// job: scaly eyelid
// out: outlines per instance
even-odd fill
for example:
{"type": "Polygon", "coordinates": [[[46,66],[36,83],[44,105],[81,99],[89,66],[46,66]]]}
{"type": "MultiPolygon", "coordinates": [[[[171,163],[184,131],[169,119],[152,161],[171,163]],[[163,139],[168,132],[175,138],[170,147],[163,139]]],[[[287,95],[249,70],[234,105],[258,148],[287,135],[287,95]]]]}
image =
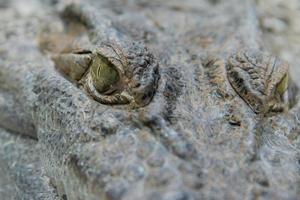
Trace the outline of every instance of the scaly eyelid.
{"type": "Polygon", "coordinates": [[[57,68],[66,75],[70,77],[73,80],[80,80],[84,75],[86,73],[92,62],[92,57],[91,59],[90,55],[82,54],[70,53],[66,53],[68,54],[55,54],[51,55],[51,57],[57,68]]]}

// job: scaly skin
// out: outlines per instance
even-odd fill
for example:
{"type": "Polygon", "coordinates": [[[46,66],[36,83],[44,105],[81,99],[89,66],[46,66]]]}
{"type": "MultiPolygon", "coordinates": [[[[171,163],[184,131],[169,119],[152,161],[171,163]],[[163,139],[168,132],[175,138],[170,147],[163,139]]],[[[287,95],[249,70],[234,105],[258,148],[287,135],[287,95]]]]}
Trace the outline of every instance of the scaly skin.
{"type": "MultiPolygon", "coordinates": [[[[260,119],[232,87],[227,78],[226,69],[227,58],[236,50],[249,47],[261,49],[259,41],[260,36],[252,1],[229,0],[225,1],[190,0],[142,1],[138,0],[126,1],[94,1],[83,1],[85,7],[91,7],[98,12],[86,12],[80,20],[84,21],[89,30],[95,30],[94,34],[92,44],[96,41],[116,41],[120,50],[127,52],[127,46],[122,41],[144,41],[149,51],[159,61],[161,77],[155,95],[148,105],[135,109],[122,105],[114,106],[100,103],[91,99],[87,93],[55,69],[52,59],[41,52],[37,44],[39,25],[47,23],[28,15],[21,17],[15,13],[3,25],[5,33],[1,33],[0,54],[0,87],[17,99],[24,112],[23,117],[34,126],[36,133],[37,154],[44,173],[50,179],[60,196],[73,200],[84,199],[93,200],[104,199],[111,200],[196,199],[297,199],[299,195],[299,158],[300,106],[298,102],[289,111],[260,119]],[[95,28],[99,22],[102,27],[95,28]]],[[[0,165],[14,163],[7,161],[9,157],[1,157],[0,165]]],[[[18,154],[24,157],[32,155],[15,148],[18,154]]],[[[56,12],[52,13],[57,17],[50,18],[51,22],[61,21],[56,12]]],[[[48,9],[37,15],[41,18],[53,10],[48,9]]],[[[1,147],[5,150],[7,140],[0,140],[1,147]]],[[[20,165],[10,167],[20,174],[20,165]]],[[[137,51],[133,47],[134,55],[138,55],[137,51]]],[[[20,134],[26,134],[17,129],[20,134]]],[[[290,96],[297,95],[289,92],[290,96]]],[[[0,124],[5,128],[7,124],[0,124]]]]}
{"type": "Polygon", "coordinates": [[[236,54],[232,55],[228,60],[227,69],[228,78],[231,84],[236,91],[253,110],[255,113],[261,113],[286,111],[289,108],[287,92],[289,82],[288,79],[288,64],[278,58],[253,49],[251,50],[242,50],[236,54]]]}

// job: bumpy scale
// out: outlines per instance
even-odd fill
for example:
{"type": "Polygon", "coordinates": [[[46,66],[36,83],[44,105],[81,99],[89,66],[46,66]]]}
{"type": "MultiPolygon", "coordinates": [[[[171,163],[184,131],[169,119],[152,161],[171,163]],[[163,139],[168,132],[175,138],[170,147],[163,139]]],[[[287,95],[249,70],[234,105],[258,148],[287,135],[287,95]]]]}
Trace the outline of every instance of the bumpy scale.
{"type": "Polygon", "coordinates": [[[249,49],[251,50],[242,50],[230,56],[226,66],[228,79],[234,89],[239,95],[251,108],[256,113],[281,112],[288,109],[288,90],[287,90],[289,82],[288,67],[287,63],[274,56],[269,55],[257,50],[249,49]]]}

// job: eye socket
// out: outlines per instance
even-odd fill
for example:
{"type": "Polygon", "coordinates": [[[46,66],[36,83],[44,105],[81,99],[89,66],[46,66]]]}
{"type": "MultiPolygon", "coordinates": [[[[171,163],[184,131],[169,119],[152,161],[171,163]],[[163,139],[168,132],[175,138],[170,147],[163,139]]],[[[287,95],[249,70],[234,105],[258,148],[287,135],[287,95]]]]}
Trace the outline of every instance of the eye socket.
{"type": "Polygon", "coordinates": [[[285,94],[283,93],[288,89],[289,77],[287,73],[282,79],[278,85],[276,89],[276,93],[277,92],[281,95],[285,94]]]}
{"type": "Polygon", "coordinates": [[[93,60],[93,62],[91,68],[91,75],[93,84],[97,91],[101,93],[104,93],[110,90],[114,84],[116,84],[119,80],[120,79],[118,71],[117,71],[112,63],[106,58],[100,55],[97,55],[93,60]]]}

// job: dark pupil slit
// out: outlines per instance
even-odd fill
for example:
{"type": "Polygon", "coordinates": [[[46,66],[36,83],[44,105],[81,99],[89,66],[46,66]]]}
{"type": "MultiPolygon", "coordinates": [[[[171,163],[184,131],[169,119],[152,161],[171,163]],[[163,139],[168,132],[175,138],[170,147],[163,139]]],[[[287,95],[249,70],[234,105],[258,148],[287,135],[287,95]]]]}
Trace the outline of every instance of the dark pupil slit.
{"type": "Polygon", "coordinates": [[[91,54],[92,52],[88,50],[83,50],[75,52],[75,54],[91,54]]]}

